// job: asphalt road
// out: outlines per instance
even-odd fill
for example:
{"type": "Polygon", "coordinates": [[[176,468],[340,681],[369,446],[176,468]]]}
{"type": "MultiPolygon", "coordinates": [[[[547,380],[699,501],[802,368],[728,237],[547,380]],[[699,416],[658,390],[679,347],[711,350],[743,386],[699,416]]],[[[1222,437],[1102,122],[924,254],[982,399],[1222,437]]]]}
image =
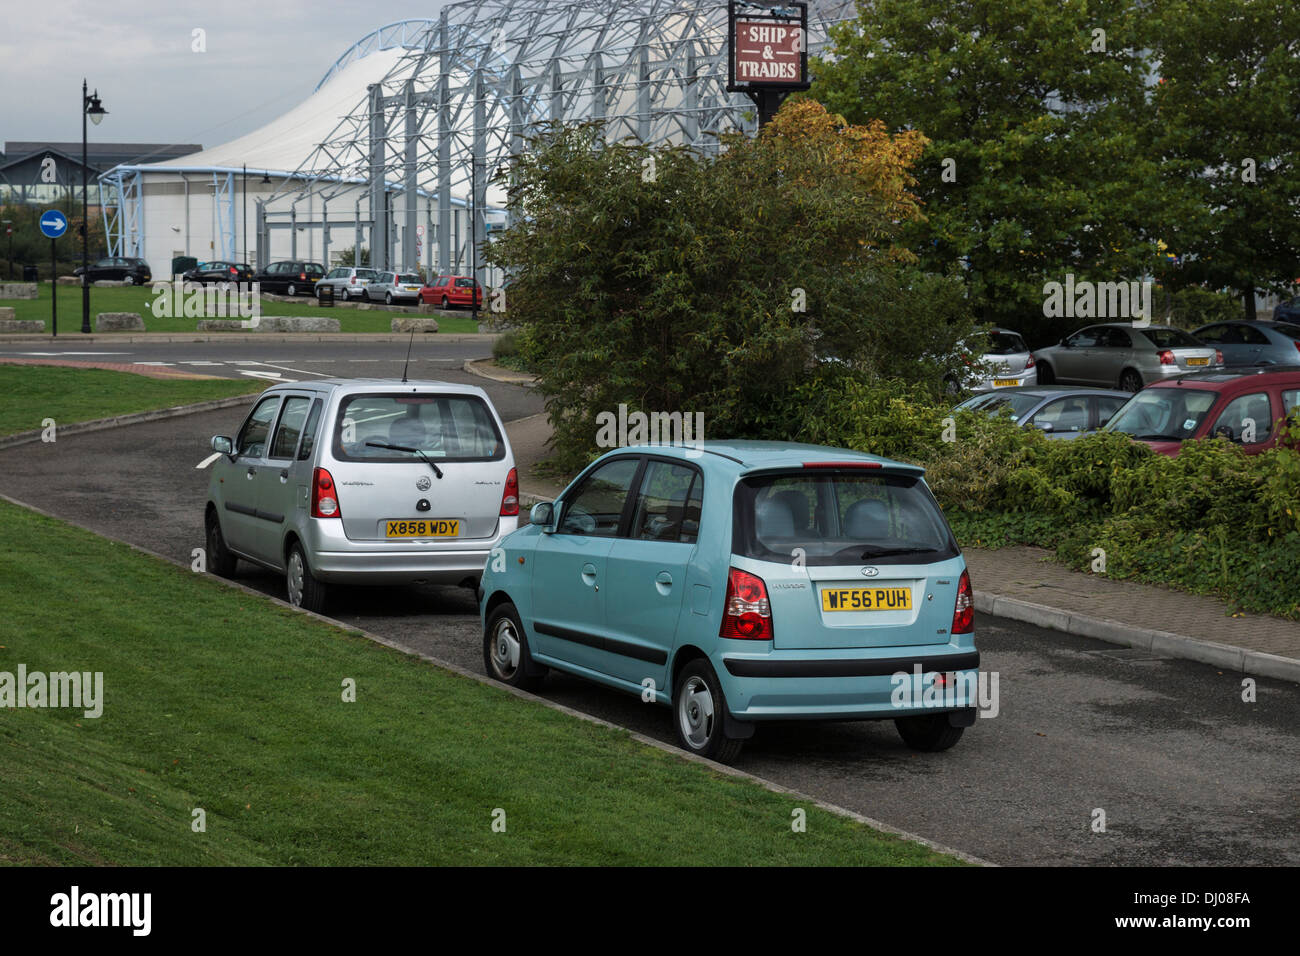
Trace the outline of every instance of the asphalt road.
{"type": "MultiPolygon", "coordinates": [[[[983,668],[999,676],[1000,714],[977,722],[952,751],[930,756],[905,750],[890,723],[790,724],[762,726],[738,761],[742,769],[1002,864],[1195,865],[1300,863],[1300,800],[1295,773],[1300,763],[1300,696],[1295,685],[1259,679],[1256,704],[1241,701],[1241,677],[1189,662],[1143,658],[1143,653],[982,615],[976,621],[983,668]],[[1106,833],[1092,832],[1096,809],[1106,812],[1106,833]]],[[[201,516],[208,472],[194,468],[207,454],[210,435],[234,433],[244,410],[231,409],[0,450],[0,491],[106,534],[132,541],[187,563],[202,541],[201,516]]],[[[337,589],[330,614],[345,622],[402,640],[433,655],[481,671],[481,636],[472,594],[456,588],[337,589]]],[[[662,740],[672,740],[668,710],[561,675],[552,675],[542,690],[547,697],[662,740]]],[[[536,396],[509,386],[487,386],[507,420],[535,411],[536,396]]],[[[243,582],[282,597],[280,579],[245,567],[243,582]]]]}
{"type": "MultiPolygon", "coordinates": [[[[75,361],[98,361],[171,367],[185,371],[225,378],[253,377],[273,381],[302,381],[322,377],[401,377],[407,351],[408,341],[356,342],[304,341],[283,342],[231,341],[137,343],[104,341],[88,343],[72,338],[40,343],[11,343],[0,351],[0,357],[29,358],[65,357],[75,361]]],[[[410,378],[445,378],[446,371],[461,369],[465,360],[489,357],[492,349],[487,342],[458,342],[431,336],[416,336],[411,344],[410,378]]]]}

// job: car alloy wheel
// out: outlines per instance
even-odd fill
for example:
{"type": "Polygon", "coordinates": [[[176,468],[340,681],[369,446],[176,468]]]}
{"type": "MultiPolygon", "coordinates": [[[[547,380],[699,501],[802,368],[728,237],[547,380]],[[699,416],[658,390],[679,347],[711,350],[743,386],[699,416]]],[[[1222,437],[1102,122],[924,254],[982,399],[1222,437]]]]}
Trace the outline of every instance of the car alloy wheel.
{"type": "Polygon", "coordinates": [[[132,275],[125,276],[123,281],[125,286],[132,286],[135,284],[135,280],[132,275]]]}
{"type": "Polygon", "coordinates": [[[443,295],[442,300],[442,306],[441,306],[443,310],[448,310],[449,306],[449,301],[447,297],[443,295]]]}
{"type": "Polygon", "coordinates": [[[286,286],[286,294],[290,297],[294,297],[296,294],[296,286],[291,283],[286,286]]]}
{"type": "Polygon", "coordinates": [[[694,676],[688,679],[679,697],[678,708],[678,717],[682,735],[693,749],[700,750],[706,746],[713,730],[714,721],[717,716],[711,692],[707,685],[700,677],[694,676]]]}
{"type": "Polygon", "coordinates": [[[1120,375],[1119,386],[1120,390],[1132,393],[1139,391],[1143,388],[1143,383],[1141,375],[1136,371],[1131,369],[1127,369],[1120,375]]]}
{"type": "Polygon", "coordinates": [[[389,305],[393,305],[393,297],[391,292],[385,293],[385,303],[389,305]]]}
{"type": "Polygon", "coordinates": [[[488,617],[484,631],[484,662],[489,676],[510,686],[527,689],[538,685],[547,672],[547,668],[533,662],[516,608],[508,601],[497,606],[488,617]]]}

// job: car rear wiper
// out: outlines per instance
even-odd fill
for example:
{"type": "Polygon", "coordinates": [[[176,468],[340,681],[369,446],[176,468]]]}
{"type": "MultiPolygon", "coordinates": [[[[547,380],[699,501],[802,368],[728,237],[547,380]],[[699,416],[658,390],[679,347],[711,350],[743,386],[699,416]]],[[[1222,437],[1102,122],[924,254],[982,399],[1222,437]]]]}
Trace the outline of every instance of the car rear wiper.
{"type": "Polygon", "coordinates": [[[382,442],[366,441],[365,445],[371,447],[375,447],[405,452],[417,455],[426,463],[430,466],[437,478],[442,479],[444,474],[435,463],[420,450],[415,448],[382,442]]]}
{"type": "Polygon", "coordinates": [[[868,547],[861,555],[861,561],[879,557],[906,554],[916,554],[937,553],[940,549],[928,547],[924,548],[903,547],[887,548],[876,548],[868,547]]]}

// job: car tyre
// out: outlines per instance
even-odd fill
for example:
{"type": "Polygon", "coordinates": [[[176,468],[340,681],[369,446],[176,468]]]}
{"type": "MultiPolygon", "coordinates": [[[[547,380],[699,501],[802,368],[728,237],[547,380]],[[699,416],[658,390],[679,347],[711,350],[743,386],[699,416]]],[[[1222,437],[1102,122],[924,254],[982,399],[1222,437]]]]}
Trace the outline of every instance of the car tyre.
{"type": "Polygon", "coordinates": [[[318,613],[322,613],[326,604],[327,590],[325,584],[314,577],[301,544],[295,541],[291,547],[286,565],[286,587],[289,603],[294,606],[318,613]]]}
{"type": "Polygon", "coordinates": [[[944,377],[943,386],[945,394],[950,398],[954,398],[960,395],[961,388],[959,383],[955,377],[950,375],[944,377]]]}
{"type": "Polygon", "coordinates": [[[495,608],[485,623],[483,650],[485,668],[489,676],[509,686],[525,689],[536,687],[545,676],[547,669],[533,662],[524,629],[515,606],[509,602],[504,602],[495,608]]]}
{"type": "Polygon", "coordinates": [[[234,577],[238,559],[227,547],[220,526],[219,518],[214,510],[209,510],[205,521],[206,533],[207,567],[212,573],[224,578],[234,577]]]}
{"type": "Polygon", "coordinates": [[[962,736],[964,728],[951,726],[948,713],[940,713],[894,719],[896,728],[905,745],[915,750],[927,752],[936,752],[946,750],[955,745],[962,736]]]}
{"type": "Polygon", "coordinates": [[[731,763],[737,758],[745,741],[726,735],[726,725],[728,713],[726,701],[720,684],[712,668],[706,660],[699,658],[688,663],[679,674],[674,688],[672,708],[674,727],[679,744],[687,752],[723,763],[731,763]]]}
{"type": "Polygon", "coordinates": [[[441,309],[445,311],[449,309],[449,302],[448,297],[444,295],[442,299],[441,309]]]}
{"type": "Polygon", "coordinates": [[[393,303],[393,297],[391,292],[387,292],[385,295],[385,303],[391,306],[393,303]]]}
{"type": "Polygon", "coordinates": [[[286,286],[286,295],[290,297],[296,296],[296,288],[295,284],[291,283],[286,286]]]}
{"type": "Polygon", "coordinates": [[[1055,384],[1056,381],[1054,373],[1049,363],[1039,361],[1038,368],[1037,384],[1045,386],[1055,384]]]}
{"type": "Polygon", "coordinates": [[[135,281],[134,276],[128,275],[124,277],[123,282],[125,286],[131,286],[135,285],[135,281]]]}
{"type": "Polygon", "coordinates": [[[1139,391],[1144,387],[1142,377],[1135,369],[1125,369],[1120,376],[1118,385],[1120,390],[1132,393],[1139,391]]]}

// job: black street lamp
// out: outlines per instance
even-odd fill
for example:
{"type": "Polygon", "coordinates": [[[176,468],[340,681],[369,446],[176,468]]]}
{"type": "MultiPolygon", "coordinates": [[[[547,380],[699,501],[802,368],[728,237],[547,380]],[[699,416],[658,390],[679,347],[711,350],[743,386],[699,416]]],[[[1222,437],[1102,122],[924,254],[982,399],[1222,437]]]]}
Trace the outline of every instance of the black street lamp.
{"type": "Polygon", "coordinates": [[[82,333],[91,333],[88,255],[88,223],[87,118],[98,126],[106,112],[103,108],[96,89],[94,95],[88,95],[86,81],[83,77],[83,121],[82,164],[83,219],[81,228],[82,236],[82,333]]]}

